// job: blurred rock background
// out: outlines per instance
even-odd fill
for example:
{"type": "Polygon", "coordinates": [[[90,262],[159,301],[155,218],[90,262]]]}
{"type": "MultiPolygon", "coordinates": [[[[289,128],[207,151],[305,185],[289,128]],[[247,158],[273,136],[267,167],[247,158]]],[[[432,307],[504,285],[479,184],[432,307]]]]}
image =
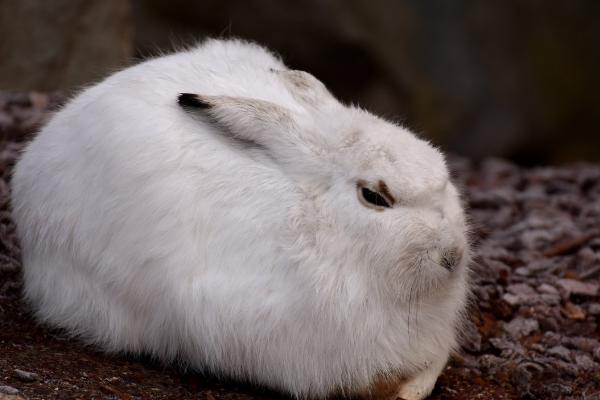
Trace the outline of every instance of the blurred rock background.
{"type": "Polygon", "coordinates": [[[264,43],[280,53],[290,66],[310,71],[322,80],[344,101],[357,103],[407,125],[443,148],[477,160],[487,156],[503,156],[526,165],[600,160],[600,3],[596,0],[258,0],[107,0],[100,2],[80,0],[0,0],[0,90],[27,91],[73,91],[106,75],[117,68],[209,36],[236,36],[264,43]]]}

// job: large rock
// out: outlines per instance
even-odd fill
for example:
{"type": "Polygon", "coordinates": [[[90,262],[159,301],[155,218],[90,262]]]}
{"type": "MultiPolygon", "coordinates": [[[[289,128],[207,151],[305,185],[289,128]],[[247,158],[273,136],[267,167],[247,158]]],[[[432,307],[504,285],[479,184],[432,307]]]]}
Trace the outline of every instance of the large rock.
{"type": "Polygon", "coordinates": [[[133,46],[133,31],[129,1],[118,0],[95,1],[79,0],[54,0],[50,1],[28,0],[0,1],[0,86],[2,90],[35,90],[48,91],[72,89],[99,79],[131,59],[133,46]]]}

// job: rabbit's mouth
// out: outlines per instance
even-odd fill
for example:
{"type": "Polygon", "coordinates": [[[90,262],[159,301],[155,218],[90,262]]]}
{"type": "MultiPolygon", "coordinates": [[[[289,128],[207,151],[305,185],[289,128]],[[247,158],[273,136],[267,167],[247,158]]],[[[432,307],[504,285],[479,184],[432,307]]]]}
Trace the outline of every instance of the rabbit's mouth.
{"type": "Polygon", "coordinates": [[[470,259],[468,247],[458,247],[423,249],[414,253],[408,258],[404,258],[390,270],[392,280],[387,282],[393,282],[394,288],[397,284],[401,286],[400,293],[406,292],[406,287],[414,286],[419,293],[424,294],[438,291],[449,284],[450,281],[460,280],[464,276],[463,272],[467,270],[467,266],[470,259]]]}
{"type": "Polygon", "coordinates": [[[446,249],[440,252],[437,263],[443,268],[450,272],[454,270],[459,267],[462,263],[464,258],[464,249],[457,247],[454,248],[446,249]]]}
{"type": "Polygon", "coordinates": [[[462,268],[468,258],[468,251],[465,247],[459,246],[453,246],[449,247],[437,247],[425,249],[413,258],[410,264],[421,273],[431,273],[434,275],[445,276],[449,273],[452,273],[462,268]]]}
{"type": "Polygon", "coordinates": [[[468,247],[464,246],[454,246],[445,248],[434,248],[426,250],[413,258],[409,268],[404,270],[403,277],[405,282],[407,278],[414,285],[419,288],[418,291],[423,294],[439,291],[448,286],[451,282],[464,279],[464,272],[468,270],[468,266],[470,258],[470,252],[468,247]]]}

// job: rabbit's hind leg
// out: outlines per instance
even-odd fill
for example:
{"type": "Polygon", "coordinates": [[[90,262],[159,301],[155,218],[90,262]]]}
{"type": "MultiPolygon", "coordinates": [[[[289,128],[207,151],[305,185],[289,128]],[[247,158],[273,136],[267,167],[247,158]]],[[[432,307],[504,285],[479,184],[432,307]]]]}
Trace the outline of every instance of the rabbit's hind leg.
{"type": "Polygon", "coordinates": [[[397,394],[393,399],[414,400],[421,400],[427,397],[433,391],[436,381],[446,365],[448,357],[446,356],[436,361],[430,365],[424,370],[411,378],[404,381],[400,387],[400,389],[397,394]]]}

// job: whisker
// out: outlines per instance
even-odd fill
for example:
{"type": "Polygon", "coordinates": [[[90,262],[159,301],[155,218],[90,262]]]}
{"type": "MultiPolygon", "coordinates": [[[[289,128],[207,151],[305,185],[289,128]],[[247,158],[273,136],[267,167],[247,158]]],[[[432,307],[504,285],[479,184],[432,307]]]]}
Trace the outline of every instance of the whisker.
{"type": "Polygon", "coordinates": [[[413,285],[411,285],[409,292],[408,311],[408,318],[407,322],[408,330],[408,338],[410,344],[411,338],[411,332],[410,328],[411,322],[411,311],[412,301],[413,285]]]}

